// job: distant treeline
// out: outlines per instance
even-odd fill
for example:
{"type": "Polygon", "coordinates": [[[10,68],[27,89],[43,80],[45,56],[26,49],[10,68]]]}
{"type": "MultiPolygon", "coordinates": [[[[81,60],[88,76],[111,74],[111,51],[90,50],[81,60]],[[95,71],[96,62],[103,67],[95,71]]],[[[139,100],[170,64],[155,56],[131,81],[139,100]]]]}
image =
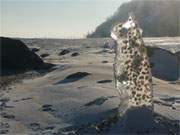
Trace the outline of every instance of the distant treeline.
{"type": "Polygon", "coordinates": [[[109,37],[110,36],[110,32],[112,25],[118,22],[122,22],[126,20],[130,12],[133,12],[139,22],[140,26],[143,30],[143,36],[157,37],[168,36],[172,36],[170,37],[176,36],[180,36],[180,1],[178,0],[133,0],[129,2],[122,4],[114,14],[113,16],[109,18],[104,22],[96,28],[96,30],[92,33],[90,33],[86,36],[89,38],[105,37],[109,37]]]}

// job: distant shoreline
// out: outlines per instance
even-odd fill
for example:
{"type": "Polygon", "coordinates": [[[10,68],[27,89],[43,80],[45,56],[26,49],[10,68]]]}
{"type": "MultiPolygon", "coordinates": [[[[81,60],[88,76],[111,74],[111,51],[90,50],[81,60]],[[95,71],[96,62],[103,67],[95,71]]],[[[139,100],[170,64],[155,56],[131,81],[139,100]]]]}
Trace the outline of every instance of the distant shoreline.
{"type": "MultiPolygon", "coordinates": [[[[110,37],[98,37],[96,38],[97,37],[93,38],[94,37],[90,38],[85,37],[83,38],[64,38],[58,37],[60,38],[50,37],[18,37],[4,36],[0,36],[1,37],[11,38],[16,39],[52,39],[67,40],[74,40],[89,39],[110,39],[110,37]]],[[[178,38],[176,39],[180,38],[180,36],[174,36],[172,37],[168,36],[165,36],[161,37],[142,37],[145,39],[151,39],[151,38],[153,39],[158,38],[156,39],[161,38],[178,38]]]]}

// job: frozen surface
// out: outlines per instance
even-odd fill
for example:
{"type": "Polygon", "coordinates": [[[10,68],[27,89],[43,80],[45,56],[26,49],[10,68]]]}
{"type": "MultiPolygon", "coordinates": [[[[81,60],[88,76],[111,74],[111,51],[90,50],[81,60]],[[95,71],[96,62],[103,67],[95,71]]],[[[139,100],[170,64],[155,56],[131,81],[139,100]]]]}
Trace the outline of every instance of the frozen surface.
{"type": "MultiPolygon", "coordinates": [[[[37,54],[47,53],[51,54],[49,56],[44,58],[45,61],[57,64],[57,66],[55,70],[46,74],[46,75],[30,79],[26,79],[21,82],[12,84],[5,89],[0,91],[0,105],[1,109],[0,128],[1,133],[12,134],[50,134],[55,133],[64,134],[77,133],[82,134],[89,133],[93,134],[99,132],[112,134],[113,133],[119,132],[121,122],[116,118],[119,102],[118,94],[114,86],[113,71],[112,67],[114,56],[113,50],[109,49],[103,47],[106,41],[112,43],[111,39],[91,39],[75,40],[41,39],[23,39],[24,42],[28,44],[29,47],[36,47],[41,49],[37,54]],[[70,53],[63,56],[59,56],[59,52],[66,48],[70,49],[70,53]],[[75,57],[71,57],[71,53],[73,53],[77,51],[80,55],[75,57]],[[67,83],[63,83],[63,80],[68,79],[68,76],[71,76],[67,83]],[[72,81],[72,75],[73,75],[78,79],[72,81]],[[113,124],[103,124],[113,121],[113,124]],[[78,73],[85,73],[82,75],[78,73]]],[[[172,82],[165,81],[155,78],[153,78],[155,108],[155,112],[164,117],[173,120],[180,120],[179,114],[180,110],[180,86],[178,81],[172,82]]],[[[144,40],[154,46],[161,46],[170,50],[174,49],[178,51],[180,47],[180,38],[148,38],[144,40]]],[[[172,133],[177,132],[177,130],[173,130],[172,133]]]]}

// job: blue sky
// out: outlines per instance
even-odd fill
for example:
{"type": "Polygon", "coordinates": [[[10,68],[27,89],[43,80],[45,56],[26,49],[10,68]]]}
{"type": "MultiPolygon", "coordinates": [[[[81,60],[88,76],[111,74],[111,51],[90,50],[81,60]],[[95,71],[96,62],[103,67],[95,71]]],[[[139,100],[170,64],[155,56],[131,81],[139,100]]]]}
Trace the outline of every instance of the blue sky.
{"type": "Polygon", "coordinates": [[[84,37],[89,32],[93,31],[96,27],[98,25],[105,21],[107,17],[111,16],[123,2],[127,2],[129,0],[1,0],[1,16],[0,20],[1,26],[1,31],[0,36],[19,37],[35,37],[58,38],[80,38],[84,37]]]}

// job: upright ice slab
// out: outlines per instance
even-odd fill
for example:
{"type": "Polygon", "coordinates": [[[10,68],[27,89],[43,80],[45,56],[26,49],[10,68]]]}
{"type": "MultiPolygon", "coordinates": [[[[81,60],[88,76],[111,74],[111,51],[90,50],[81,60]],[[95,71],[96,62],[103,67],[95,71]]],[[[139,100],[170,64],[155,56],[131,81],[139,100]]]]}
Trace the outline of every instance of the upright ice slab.
{"type": "Polygon", "coordinates": [[[142,36],[142,31],[139,27],[138,24],[133,15],[130,15],[128,19],[125,23],[119,23],[113,27],[111,33],[112,37],[117,43],[115,51],[116,53],[114,63],[114,72],[116,87],[119,93],[121,101],[119,108],[120,112],[118,112],[124,116],[124,132],[134,133],[135,132],[145,132],[149,130],[153,127],[153,103],[152,99],[153,97],[152,82],[152,78],[150,66],[145,45],[142,36]]]}

